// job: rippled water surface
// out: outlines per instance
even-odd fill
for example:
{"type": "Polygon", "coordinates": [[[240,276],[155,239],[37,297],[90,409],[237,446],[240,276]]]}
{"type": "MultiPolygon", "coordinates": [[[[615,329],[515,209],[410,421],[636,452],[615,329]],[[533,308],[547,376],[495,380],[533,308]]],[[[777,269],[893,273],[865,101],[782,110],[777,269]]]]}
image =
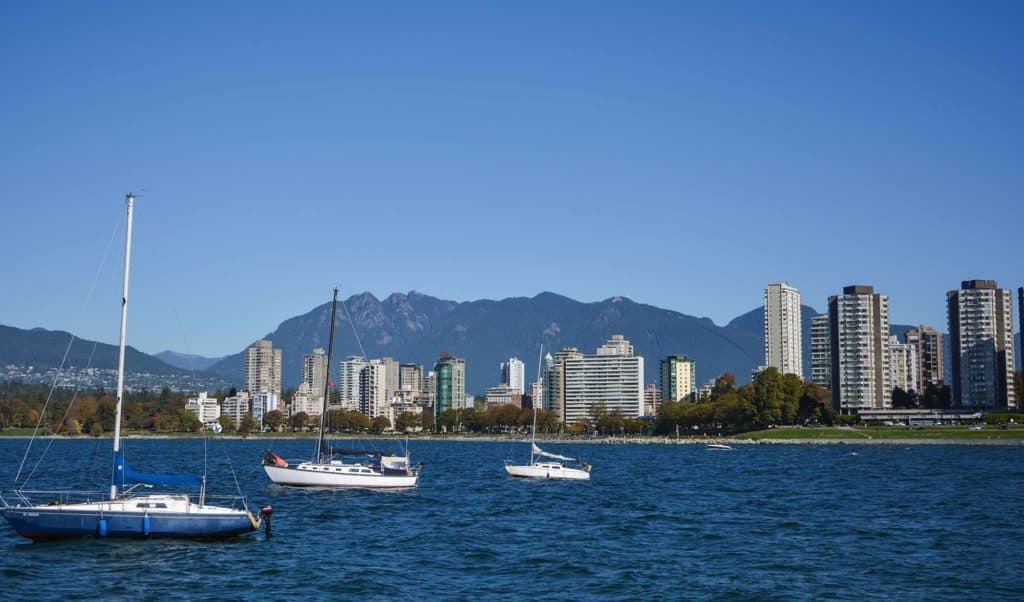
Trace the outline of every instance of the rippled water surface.
{"type": "MultiPolygon", "coordinates": [[[[418,489],[399,492],[293,490],[271,485],[257,465],[268,441],[210,441],[209,472],[213,490],[233,493],[232,466],[250,503],[274,505],[273,537],[255,536],[227,542],[85,540],[36,544],[22,540],[5,524],[0,525],[0,590],[6,599],[141,598],[145,599],[248,598],[274,600],[293,595],[309,598],[448,599],[491,598],[588,599],[844,599],[867,598],[930,599],[1024,599],[1024,532],[1020,510],[1024,502],[1024,448],[931,446],[740,446],[729,452],[710,451],[701,446],[619,445],[549,445],[550,450],[582,454],[595,466],[591,482],[522,481],[506,478],[501,463],[506,456],[525,460],[526,443],[412,441],[413,460],[428,462],[418,489]]],[[[110,469],[109,440],[55,440],[32,485],[105,489],[110,469]]],[[[194,440],[146,440],[125,442],[133,467],[151,471],[202,470],[203,442],[194,440]]],[[[26,440],[0,440],[0,481],[8,488],[25,449],[26,440]]],[[[288,458],[310,456],[313,441],[297,440],[269,443],[288,458]]],[[[370,441],[365,446],[398,451],[401,445],[370,441]]]]}

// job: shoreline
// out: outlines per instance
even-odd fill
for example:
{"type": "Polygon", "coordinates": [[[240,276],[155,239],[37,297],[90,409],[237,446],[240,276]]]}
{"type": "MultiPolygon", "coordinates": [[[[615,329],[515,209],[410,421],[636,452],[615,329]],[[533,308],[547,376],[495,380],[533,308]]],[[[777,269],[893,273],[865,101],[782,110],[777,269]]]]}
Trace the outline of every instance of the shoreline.
{"type": "MultiPolygon", "coordinates": [[[[1024,447],[1024,439],[954,438],[789,438],[783,439],[715,437],[688,438],[676,439],[665,437],[641,437],[625,439],[569,439],[540,437],[536,442],[544,444],[627,445],[706,445],[712,443],[722,443],[730,445],[855,445],[890,446],[932,445],[1024,447]]],[[[475,436],[456,435],[452,436],[410,436],[409,442],[422,441],[484,442],[489,443],[528,443],[530,439],[493,436],[475,436]]],[[[302,440],[316,438],[308,434],[257,436],[218,435],[209,438],[215,440],[257,440],[262,441],[285,440],[302,440]]],[[[181,440],[202,439],[202,435],[166,434],[150,434],[144,435],[133,434],[121,436],[126,440],[181,440]]],[[[406,437],[396,435],[364,435],[336,434],[330,439],[339,440],[372,440],[405,442],[406,437]]],[[[107,435],[95,436],[41,435],[40,439],[87,440],[98,439],[112,439],[107,435]]],[[[0,439],[31,439],[29,435],[0,435],[0,439]]]]}

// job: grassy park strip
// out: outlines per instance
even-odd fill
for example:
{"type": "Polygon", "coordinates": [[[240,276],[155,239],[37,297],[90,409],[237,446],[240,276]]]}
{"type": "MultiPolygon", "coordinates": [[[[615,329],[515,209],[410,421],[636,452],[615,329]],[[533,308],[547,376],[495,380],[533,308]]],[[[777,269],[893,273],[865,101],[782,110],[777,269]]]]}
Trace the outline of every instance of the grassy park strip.
{"type": "Polygon", "coordinates": [[[734,439],[753,440],[787,440],[791,441],[841,439],[845,440],[864,439],[892,439],[907,440],[911,439],[948,440],[1024,440],[1024,426],[1011,426],[1005,430],[999,427],[986,426],[979,430],[972,430],[968,427],[879,427],[845,428],[828,427],[812,428],[779,428],[753,431],[736,435],[734,439]]]}

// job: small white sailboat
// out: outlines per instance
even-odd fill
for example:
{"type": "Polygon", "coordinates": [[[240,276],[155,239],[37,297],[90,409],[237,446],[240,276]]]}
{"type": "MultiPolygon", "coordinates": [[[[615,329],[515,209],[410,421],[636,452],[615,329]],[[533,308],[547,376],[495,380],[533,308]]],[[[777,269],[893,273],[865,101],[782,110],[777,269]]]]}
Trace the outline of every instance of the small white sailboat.
{"type": "MultiPolygon", "coordinates": [[[[536,443],[537,402],[533,403],[533,422],[531,434],[531,451],[529,465],[517,465],[506,459],[505,466],[507,474],[514,477],[541,479],[590,480],[591,465],[582,460],[544,451],[536,443]],[[577,466],[566,466],[562,462],[573,463],[577,466]],[[536,458],[547,458],[548,460],[540,460],[536,458]]],[[[540,371],[540,364],[538,364],[538,379],[540,371]]],[[[540,353],[543,355],[543,346],[540,353]]]]}
{"type": "MultiPolygon", "coordinates": [[[[21,536],[35,540],[86,537],[146,538],[157,537],[207,539],[236,536],[257,531],[261,522],[249,510],[244,496],[236,499],[240,507],[206,505],[206,476],[145,474],[134,470],[128,465],[121,444],[121,432],[126,346],[127,312],[134,198],[130,193],[126,197],[127,219],[113,445],[113,472],[109,493],[72,491],[30,491],[20,488],[7,494],[11,499],[0,498],[0,513],[21,536]],[[195,500],[184,494],[153,494],[141,495],[133,493],[139,486],[198,487],[199,493],[195,500]]],[[[270,507],[263,509],[260,516],[269,518],[270,507]]]]}
{"type": "Polygon", "coordinates": [[[269,451],[264,455],[263,467],[266,474],[276,484],[298,487],[351,488],[392,489],[416,487],[423,464],[412,465],[407,446],[405,456],[397,456],[366,450],[332,448],[325,440],[325,432],[330,375],[331,357],[333,352],[334,324],[336,313],[338,291],[335,287],[332,304],[331,323],[324,388],[323,406],[320,418],[320,428],[315,459],[291,464],[276,453],[269,451]],[[335,458],[363,458],[347,462],[335,458]]]}
{"type": "Polygon", "coordinates": [[[510,476],[525,478],[545,479],[590,480],[591,465],[581,460],[544,451],[531,441],[531,456],[529,465],[515,465],[506,460],[505,469],[510,476]],[[578,463],[579,467],[564,466],[562,462],[578,463]],[[549,458],[549,461],[535,460],[539,458],[549,458]]]}

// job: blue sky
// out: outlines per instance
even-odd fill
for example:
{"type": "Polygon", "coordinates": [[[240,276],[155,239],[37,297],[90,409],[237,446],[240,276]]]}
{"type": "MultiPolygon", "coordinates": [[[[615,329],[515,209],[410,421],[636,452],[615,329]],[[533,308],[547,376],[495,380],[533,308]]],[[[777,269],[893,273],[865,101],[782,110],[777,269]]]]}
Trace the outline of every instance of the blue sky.
{"type": "Polygon", "coordinates": [[[335,282],[344,293],[418,291],[455,300],[531,295],[547,289],[589,302],[618,295],[722,322],[759,305],[765,283],[787,279],[817,309],[846,283],[867,283],[890,295],[893,321],[945,325],[944,293],[966,278],[994,278],[1004,286],[1022,286],[1024,37],[1021,3],[822,2],[512,3],[5,3],[0,9],[0,232],[0,324],[68,329],[105,341],[116,341],[121,243],[112,248],[89,305],[83,302],[122,211],[123,192],[139,190],[129,342],[150,353],[167,348],[210,355],[232,353],[284,320],[327,300],[335,282]]]}

